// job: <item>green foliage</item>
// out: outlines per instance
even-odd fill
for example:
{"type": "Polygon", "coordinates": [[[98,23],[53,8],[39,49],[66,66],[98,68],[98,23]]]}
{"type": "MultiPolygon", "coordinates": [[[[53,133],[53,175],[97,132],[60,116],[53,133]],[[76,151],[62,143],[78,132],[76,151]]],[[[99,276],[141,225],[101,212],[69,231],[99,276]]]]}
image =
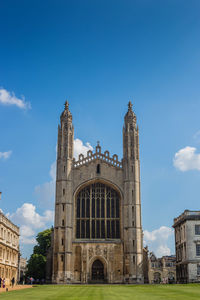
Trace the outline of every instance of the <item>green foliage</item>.
{"type": "Polygon", "coordinates": [[[40,254],[32,254],[28,262],[28,267],[27,276],[31,277],[31,276],[35,279],[40,279],[45,278],[46,261],[46,257],[40,254]]]}
{"type": "Polygon", "coordinates": [[[27,265],[27,271],[26,276],[31,277],[35,279],[41,279],[45,278],[46,266],[46,258],[47,252],[51,244],[51,237],[52,229],[48,229],[38,233],[38,234],[36,238],[37,244],[33,249],[33,253],[30,258],[27,265]]]}
{"type": "Polygon", "coordinates": [[[47,254],[47,251],[51,244],[51,235],[52,229],[48,229],[38,233],[38,234],[36,238],[38,245],[35,246],[33,252],[35,254],[40,254],[44,256],[48,255],[47,254]]]}

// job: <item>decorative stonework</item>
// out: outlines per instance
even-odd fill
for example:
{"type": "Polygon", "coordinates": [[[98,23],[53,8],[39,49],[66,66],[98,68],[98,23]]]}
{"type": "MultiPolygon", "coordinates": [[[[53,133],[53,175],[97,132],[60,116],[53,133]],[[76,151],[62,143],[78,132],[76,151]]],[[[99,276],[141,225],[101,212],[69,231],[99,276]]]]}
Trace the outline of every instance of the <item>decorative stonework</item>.
{"type": "Polygon", "coordinates": [[[1,278],[5,278],[5,281],[6,285],[10,285],[13,277],[15,278],[15,282],[17,282],[18,270],[19,248],[19,227],[15,225],[1,212],[0,213],[0,276],[1,278]]]}
{"type": "Polygon", "coordinates": [[[87,153],[87,157],[83,157],[85,156],[82,154],[79,155],[79,158],[76,162],[74,159],[74,168],[77,168],[83,165],[85,165],[91,163],[92,161],[99,160],[103,162],[106,162],[107,164],[121,169],[122,167],[122,161],[119,161],[118,159],[118,155],[114,154],[111,158],[108,150],[103,153],[101,153],[101,147],[98,145],[97,144],[95,153],[93,153],[90,149],[87,153]]]}
{"type": "Polygon", "coordinates": [[[86,155],[80,154],[77,160],[74,159],[74,128],[72,122],[72,115],[69,110],[69,105],[66,101],[58,129],[58,144],[56,186],[56,202],[52,257],[52,283],[90,283],[100,279],[108,283],[143,283],[143,277],[142,263],[143,257],[142,251],[143,247],[142,238],[140,187],[139,135],[136,118],[130,102],[128,106],[128,111],[124,118],[123,135],[123,160],[119,160],[115,153],[112,157],[108,151],[102,152],[99,141],[94,151],[88,151],[86,155]]]}
{"type": "MultiPolygon", "coordinates": [[[[90,247],[88,250],[88,254],[89,260],[93,257],[97,256],[101,256],[105,258],[107,260],[108,255],[106,254],[108,254],[108,250],[107,247],[103,247],[99,245],[94,246],[96,247],[90,247]]],[[[111,257],[113,254],[111,250],[111,252],[111,257]]]]}

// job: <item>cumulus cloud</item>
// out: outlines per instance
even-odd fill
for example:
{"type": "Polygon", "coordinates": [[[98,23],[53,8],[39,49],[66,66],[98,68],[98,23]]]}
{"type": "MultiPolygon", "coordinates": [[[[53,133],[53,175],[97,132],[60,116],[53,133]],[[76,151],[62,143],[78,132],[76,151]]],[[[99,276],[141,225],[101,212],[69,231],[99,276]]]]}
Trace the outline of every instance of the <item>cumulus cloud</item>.
{"type": "MultiPolygon", "coordinates": [[[[22,235],[20,237],[20,241],[21,245],[36,245],[37,242],[36,241],[35,237],[26,237],[22,235]]],[[[22,246],[21,248],[23,249],[25,247],[22,246]]]]}
{"type": "Polygon", "coordinates": [[[26,225],[22,225],[20,228],[20,232],[22,236],[27,237],[33,236],[35,233],[35,231],[30,227],[26,225]]]}
{"type": "Polygon", "coordinates": [[[29,203],[24,203],[21,207],[17,209],[15,213],[11,214],[9,217],[17,224],[31,226],[32,230],[34,228],[36,229],[44,227],[46,223],[52,221],[53,219],[53,212],[48,210],[45,211],[43,215],[40,215],[40,214],[36,212],[36,208],[33,204],[29,203]]]}
{"type": "Polygon", "coordinates": [[[144,230],[144,245],[148,245],[150,251],[153,251],[157,257],[160,257],[166,255],[170,255],[171,253],[171,251],[169,246],[170,238],[171,240],[173,236],[173,232],[172,228],[164,226],[162,226],[158,229],[154,230],[150,232],[151,231],[144,230]]]}
{"type": "Polygon", "coordinates": [[[12,152],[13,151],[8,151],[6,152],[0,152],[0,159],[5,159],[5,160],[9,158],[11,156],[12,152]]]}
{"type": "Polygon", "coordinates": [[[7,215],[13,222],[19,226],[20,226],[20,240],[22,244],[34,244],[36,243],[35,236],[37,234],[38,230],[44,229],[49,226],[53,224],[53,220],[54,212],[50,210],[46,210],[41,216],[40,214],[36,212],[36,208],[33,204],[29,203],[24,203],[21,207],[16,210],[17,211],[12,214],[7,214],[7,215]]]}
{"type": "Polygon", "coordinates": [[[4,88],[0,88],[0,103],[4,105],[15,105],[21,109],[30,109],[31,107],[30,103],[25,101],[24,97],[22,97],[22,99],[16,97],[14,93],[13,92],[11,93],[5,89],[4,88]]]}
{"type": "Polygon", "coordinates": [[[78,159],[79,154],[83,154],[85,156],[87,153],[87,151],[91,150],[92,152],[93,148],[89,142],[86,142],[85,146],[81,140],[77,138],[77,139],[74,140],[74,155],[75,159],[78,159]]]}
{"type": "Polygon", "coordinates": [[[200,154],[196,152],[197,148],[188,146],[182,149],[181,149],[175,154],[173,162],[175,167],[181,171],[196,170],[200,170],[200,154]]]}
{"type": "MultiPolygon", "coordinates": [[[[35,192],[39,201],[41,205],[50,205],[51,207],[54,205],[55,197],[55,191],[56,171],[56,161],[55,161],[51,164],[49,173],[50,179],[50,180],[42,184],[36,186],[35,188],[35,192]]],[[[74,156],[77,160],[80,153],[81,154],[86,155],[88,150],[93,150],[93,147],[88,142],[84,145],[82,141],[78,138],[74,140],[74,156]]]]}

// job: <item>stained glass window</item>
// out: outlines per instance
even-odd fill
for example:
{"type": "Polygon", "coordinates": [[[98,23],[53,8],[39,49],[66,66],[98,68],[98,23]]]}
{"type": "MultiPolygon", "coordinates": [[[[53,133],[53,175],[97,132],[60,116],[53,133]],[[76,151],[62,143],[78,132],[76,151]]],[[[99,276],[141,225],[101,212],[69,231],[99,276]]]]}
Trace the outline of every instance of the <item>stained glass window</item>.
{"type": "Polygon", "coordinates": [[[76,200],[76,238],[87,239],[120,239],[120,210],[119,193],[110,187],[101,183],[95,183],[82,189],[79,193],[76,200]]]}

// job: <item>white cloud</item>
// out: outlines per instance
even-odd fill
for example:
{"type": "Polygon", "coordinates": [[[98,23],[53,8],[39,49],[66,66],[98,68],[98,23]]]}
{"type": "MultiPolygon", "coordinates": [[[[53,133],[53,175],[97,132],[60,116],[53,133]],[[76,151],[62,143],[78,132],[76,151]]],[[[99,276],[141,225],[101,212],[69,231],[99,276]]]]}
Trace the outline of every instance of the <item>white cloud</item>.
{"type": "Polygon", "coordinates": [[[36,228],[34,229],[45,227],[45,224],[52,221],[53,219],[53,212],[48,210],[46,210],[42,216],[38,213],[36,212],[36,208],[33,204],[29,203],[24,203],[21,207],[17,209],[15,213],[14,213],[9,216],[16,224],[25,225],[31,226],[32,229],[36,228]]]}
{"type": "Polygon", "coordinates": [[[12,152],[13,151],[9,151],[5,152],[0,152],[0,160],[1,158],[6,160],[7,159],[11,156],[12,152]]]}
{"type": "Polygon", "coordinates": [[[172,228],[164,226],[162,226],[158,229],[154,230],[150,232],[146,230],[144,230],[144,245],[148,245],[150,251],[153,251],[157,257],[160,257],[164,255],[170,255],[171,253],[171,251],[169,245],[170,240],[173,236],[174,233],[173,232],[172,228]]]}
{"type": "Polygon", "coordinates": [[[81,140],[77,138],[77,139],[74,140],[74,155],[75,159],[78,159],[79,154],[83,154],[85,156],[87,155],[87,151],[92,150],[93,150],[93,148],[90,144],[89,142],[86,142],[85,146],[81,140]]]}
{"type": "Polygon", "coordinates": [[[158,257],[167,256],[171,255],[171,251],[170,248],[165,245],[162,245],[158,246],[158,247],[155,253],[157,256],[158,257]]]}
{"type": "Polygon", "coordinates": [[[173,162],[175,167],[181,171],[196,170],[200,170],[200,154],[196,153],[197,148],[188,146],[182,149],[181,149],[175,154],[173,162]]]}
{"type": "Polygon", "coordinates": [[[22,99],[16,97],[14,93],[13,92],[11,93],[5,89],[1,88],[0,89],[0,103],[4,105],[15,105],[21,109],[30,109],[31,107],[30,103],[25,101],[25,100],[22,96],[22,99]]]}
{"type": "MultiPolygon", "coordinates": [[[[23,245],[36,245],[36,243],[37,243],[35,238],[33,237],[25,237],[21,235],[20,238],[20,243],[23,245]]],[[[22,249],[25,247],[21,247],[22,249]]]]}
{"type": "MultiPolygon", "coordinates": [[[[54,205],[55,197],[55,191],[56,171],[56,161],[51,164],[49,174],[50,176],[50,180],[42,184],[36,186],[35,188],[35,192],[39,201],[41,205],[50,205],[51,207],[54,205]]],[[[93,147],[88,142],[84,145],[82,141],[78,138],[74,140],[74,156],[77,160],[80,153],[86,155],[88,150],[93,150],[93,147]]]]}
{"type": "Polygon", "coordinates": [[[36,243],[35,238],[36,233],[37,235],[38,230],[47,228],[47,227],[52,225],[53,223],[54,212],[50,210],[46,210],[42,215],[36,212],[36,208],[33,204],[29,203],[24,203],[21,207],[17,209],[15,213],[11,214],[7,214],[7,215],[13,222],[19,226],[20,226],[20,240],[22,244],[34,244],[36,243]]]}
{"type": "Polygon", "coordinates": [[[35,231],[30,227],[26,225],[22,225],[20,228],[20,234],[25,237],[29,237],[34,235],[35,233],[35,231]]]}
{"type": "Polygon", "coordinates": [[[34,236],[35,236],[36,233],[35,232],[31,227],[26,225],[22,225],[21,227],[20,225],[20,242],[23,244],[29,244],[33,245],[36,244],[36,240],[34,236]]]}

